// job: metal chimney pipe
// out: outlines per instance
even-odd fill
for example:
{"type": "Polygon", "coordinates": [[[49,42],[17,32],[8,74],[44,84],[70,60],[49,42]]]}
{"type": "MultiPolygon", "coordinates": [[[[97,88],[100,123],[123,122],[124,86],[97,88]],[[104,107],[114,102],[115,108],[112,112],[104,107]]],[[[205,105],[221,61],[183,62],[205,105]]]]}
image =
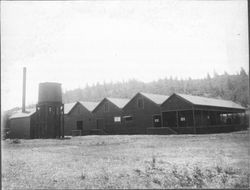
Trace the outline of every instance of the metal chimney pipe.
{"type": "Polygon", "coordinates": [[[23,70],[23,88],[22,103],[22,112],[25,112],[25,107],[26,93],[26,67],[24,67],[23,70]]]}

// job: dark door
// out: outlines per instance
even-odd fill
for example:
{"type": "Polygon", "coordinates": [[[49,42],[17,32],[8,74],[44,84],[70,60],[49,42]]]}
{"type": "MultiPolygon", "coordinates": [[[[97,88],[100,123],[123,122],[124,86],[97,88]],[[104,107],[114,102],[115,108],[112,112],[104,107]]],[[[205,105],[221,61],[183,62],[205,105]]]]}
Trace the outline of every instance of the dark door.
{"type": "Polygon", "coordinates": [[[153,115],[153,127],[161,127],[161,115],[153,115]]]}
{"type": "Polygon", "coordinates": [[[82,132],[83,128],[83,121],[77,121],[76,124],[77,126],[77,130],[81,130],[82,132]]]}
{"type": "Polygon", "coordinates": [[[176,114],[176,112],[163,112],[163,126],[166,127],[177,127],[176,114]]]}
{"type": "Polygon", "coordinates": [[[97,119],[97,129],[104,129],[104,119],[97,119]]]}

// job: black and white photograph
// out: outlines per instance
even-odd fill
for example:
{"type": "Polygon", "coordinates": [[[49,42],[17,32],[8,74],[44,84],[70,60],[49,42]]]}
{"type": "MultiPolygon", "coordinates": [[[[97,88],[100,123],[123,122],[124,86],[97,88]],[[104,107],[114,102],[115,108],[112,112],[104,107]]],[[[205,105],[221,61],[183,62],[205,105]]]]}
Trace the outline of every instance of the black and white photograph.
{"type": "Polygon", "coordinates": [[[248,0],[96,0],[38,1],[6,0],[0,2],[1,8],[1,186],[3,190],[26,189],[250,189],[249,118],[250,113],[249,86],[249,53],[248,0]]]}

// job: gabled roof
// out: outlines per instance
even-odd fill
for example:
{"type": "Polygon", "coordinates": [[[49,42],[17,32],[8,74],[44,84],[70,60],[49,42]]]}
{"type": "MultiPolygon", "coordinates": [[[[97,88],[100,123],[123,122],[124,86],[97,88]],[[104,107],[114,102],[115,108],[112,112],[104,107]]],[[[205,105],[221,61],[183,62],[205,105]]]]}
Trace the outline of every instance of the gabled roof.
{"type": "Polygon", "coordinates": [[[69,114],[72,109],[73,109],[77,102],[72,102],[74,103],[68,103],[64,104],[64,114],[69,114]]]}
{"type": "Polygon", "coordinates": [[[79,103],[85,107],[87,109],[92,112],[99,103],[97,102],[89,102],[79,101],[79,103]]]}
{"type": "Polygon", "coordinates": [[[181,97],[191,103],[197,105],[209,106],[222,107],[226,108],[243,109],[247,109],[234,102],[228,100],[224,100],[212,98],[203,97],[199,96],[196,96],[183,94],[174,93],[178,96],[181,97]]]}
{"type": "Polygon", "coordinates": [[[23,113],[22,110],[19,110],[11,115],[9,118],[10,119],[21,118],[33,116],[32,115],[36,112],[36,108],[32,108],[30,109],[26,109],[25,113],[24,111],[23,113]]]}
{"type": "Polygon", "coordinates": [[[118,107],[122,109],[130,100],[129,99],[119,98],[105,98],[114,104],[118,107]]]}
{"type": "Polygon", "coordinates": [[[154,94],[139,92],[140,94],[146,97],[155,103],[160,105],[164,102],[170,97],[165,95],[154,94]]]}

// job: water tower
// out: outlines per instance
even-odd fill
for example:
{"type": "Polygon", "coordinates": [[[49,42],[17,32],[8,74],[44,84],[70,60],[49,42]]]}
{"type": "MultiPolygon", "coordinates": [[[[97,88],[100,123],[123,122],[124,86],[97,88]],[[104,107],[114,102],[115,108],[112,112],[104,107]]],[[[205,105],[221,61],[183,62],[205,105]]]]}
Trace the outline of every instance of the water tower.
{"type": "Polygon", "coordinates": [[[36,106],[36,117],[37,117],[36,121],[37,123],[35,133],[35,138],[57,138],[64,137],[64,106],[62,102],[62,91],[61,84],[59,83],[46,82],[44,83],[40,83],[39,86],[38,104],[36,106]]]}

